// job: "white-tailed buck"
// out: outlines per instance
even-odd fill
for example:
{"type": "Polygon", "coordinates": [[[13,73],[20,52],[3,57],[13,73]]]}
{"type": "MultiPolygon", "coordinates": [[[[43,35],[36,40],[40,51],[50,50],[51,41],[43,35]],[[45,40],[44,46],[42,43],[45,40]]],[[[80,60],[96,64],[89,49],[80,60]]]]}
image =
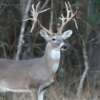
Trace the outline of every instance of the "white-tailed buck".
{"type": "MultiPolygon", "coordinates": [[[[54,78],[57,71],[58,70],[60,61],[61,55],[60,51],[65,49],[66,47],[67,49],[67,45],[68,44],[64,43],[64,40],[69,38],[72,34],[72,30],[68,30],[62,33],[62,31],[64,27],[74,16],[73,14],[71,15],[70,13],[72,12],[68,12],[67,16],[66,18],[63,16],[60,18],[62,22],[61,25],[61,27],[59,27],[57,34],[54,34],[50,31],[45,28],[41,25],[42,29],[43,28],[40,32],[40,35],[45,39],[47,43],[46,48],[44,54],[44,56],[40,58],[37,58],[29,60],[23,60],[19,61],[6,59],[0,59],[0,91],[5,92],[9,92],[7,91],[14,92],[24,92],[31,91],[34,87],[37,91],[37,100],[43,100],[43,96],[46,89],[46,88],[54,82],[54,78]],[[69,15],[68,17],[68,13],[69,15]]],[[[66,8],[67,10],[67,5],[66,8]]]]}
{"type": "Polygon", "coordinates": [[[50,36],[45,32],[40,32],[41,36],[47,41],[47,44],[44,56],[43,57],[30,60],[23,60],[19,61],[13,60],[4,59],[0,59],[0,91],[5,92],[9,91],[12,92],[24,92],[31,91],[33,87],[37,89],[38,96],[38,100],[43,100],[43,94],[46,88],[54,82],[54,78],[55,74],[59,67],[60,57],[61,57],[60,52],[60,50],[62,50],[66,48],[68,46],[64,43],[64,39],[65,39],[69,38],[72,34],[72,32],[73,31],[69,30],[60,35],[50,36]]]}

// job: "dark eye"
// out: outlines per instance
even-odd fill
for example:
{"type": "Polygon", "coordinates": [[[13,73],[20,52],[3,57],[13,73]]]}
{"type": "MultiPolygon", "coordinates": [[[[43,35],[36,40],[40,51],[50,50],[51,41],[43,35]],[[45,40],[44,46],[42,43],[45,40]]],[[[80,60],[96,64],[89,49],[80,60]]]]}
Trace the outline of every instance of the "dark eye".
{"type": "Polygon", "coordinates": [[[54,38],[51,40],[55,41],[57,39],[54,38]]]}

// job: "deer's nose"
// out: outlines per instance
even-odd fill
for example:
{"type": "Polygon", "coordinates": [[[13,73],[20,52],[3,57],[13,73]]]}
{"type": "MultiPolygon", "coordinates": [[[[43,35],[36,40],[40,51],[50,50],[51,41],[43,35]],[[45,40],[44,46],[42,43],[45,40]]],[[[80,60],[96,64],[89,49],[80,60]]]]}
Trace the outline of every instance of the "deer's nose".
{"type": "Polygon", "coordinates": [[[68,50],[71,46],[69,43],[63,43],[61,47],[61,50],[64,51],[68,50]]]}
{"type": "Polygon", "coordinates": [[[63,45],[61,48],[62,51],[68,50],[66,49],[68,48],[67,45],[63,45]]]}

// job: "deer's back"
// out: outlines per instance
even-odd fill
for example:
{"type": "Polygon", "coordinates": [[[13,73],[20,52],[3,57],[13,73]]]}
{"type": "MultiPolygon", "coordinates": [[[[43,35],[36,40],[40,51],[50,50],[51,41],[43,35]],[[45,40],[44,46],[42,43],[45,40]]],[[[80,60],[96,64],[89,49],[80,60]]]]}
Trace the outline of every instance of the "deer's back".
{"type": "Polygon", "coordinates": [[[11,88],[17,88],[15,89],[21,88],[19,89],[23,88],[22,89],[26,88],[25,89],[30,87],[32,86],[34,87],[35,85],[35,87],[39,86],[39,85],[44,83],[44,82],[48,81],[51,75],[50,71],[45,64],[45,60],[44,62],[42,59],[26,60],[19,61],[4,59],[0,59],[0,87],[3,86],[1,87],[5,86],[11,88]]]}

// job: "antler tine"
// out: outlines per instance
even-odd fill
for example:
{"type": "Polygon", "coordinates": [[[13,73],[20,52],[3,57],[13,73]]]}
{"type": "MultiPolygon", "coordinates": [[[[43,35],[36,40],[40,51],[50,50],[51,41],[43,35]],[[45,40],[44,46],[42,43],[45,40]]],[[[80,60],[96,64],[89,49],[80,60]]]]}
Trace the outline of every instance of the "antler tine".
{"type": "Polygon", "coordinates": [[[44,4],[42,5],[41,9],[44,9],[48,3],[49,1],[50,0],[45,0],[44,4]]]}
{"type": "MultiPolygon", "coordinates": [[[[50,18],[49,25],[49,29],[45,28],[44,26],[40,24],[41,28],[50,35],[54,35],[53,28],[53,16],[54,18],[53,8],[54,4],[53,6],[53,0],[51,0],[51,7],[50,18]]],[[[48,0],[45,1],[48,2],[48,0]]]]}
{"type": "Polygon", "coordinates": [[[40,6],[40,2],[38,2],[36,6],[36,11],[38,11],[40,6]]]}
{"type": "Polygon", "coordinates": [[[33,17],[26,19],[25,20],[25,21],[30,20],[34,23],[32,23],[31,32],[33,31],[38,20],[38,18],[39,14],[40,14],[49,10],[50,8],[43,9],[41,10],[40,6],[40,2],[38,2],[35,7],[34,3],[32,4],[31,15],[33,17]]]}
{"type": "MultiPolygon", "coordinates": [[[[78,30],[78,27],[77,22],[75,18],[71,19],[74,21],[76,29],[78,30]]],[[[73,12],[72,9],[70,2],[68,2],[70,10],[72,11],[70,12],[73,12]]],[[[77,14],[77,9],[76,12],[75,11],[74,16],[77,14]]]]}
{"type": "Polygon", "coordinates": [[[58,31],[59,34],[61,34],[65,25],[70,21],[73,19],[76,14],[76,13],[77,12],[73,13],[71,5],[68,1],[68,3],[65,2],[66,13],[67,13],[65,17],[62,13],[60,18],[61,22],[61,25],[58,31]]]}
{"type": "Polygon", "coordinates": [[[50,35],[52,35],[52,32],[46,28],[39,22],[40,23],[40,27],[46,32],[50,35]]]}

